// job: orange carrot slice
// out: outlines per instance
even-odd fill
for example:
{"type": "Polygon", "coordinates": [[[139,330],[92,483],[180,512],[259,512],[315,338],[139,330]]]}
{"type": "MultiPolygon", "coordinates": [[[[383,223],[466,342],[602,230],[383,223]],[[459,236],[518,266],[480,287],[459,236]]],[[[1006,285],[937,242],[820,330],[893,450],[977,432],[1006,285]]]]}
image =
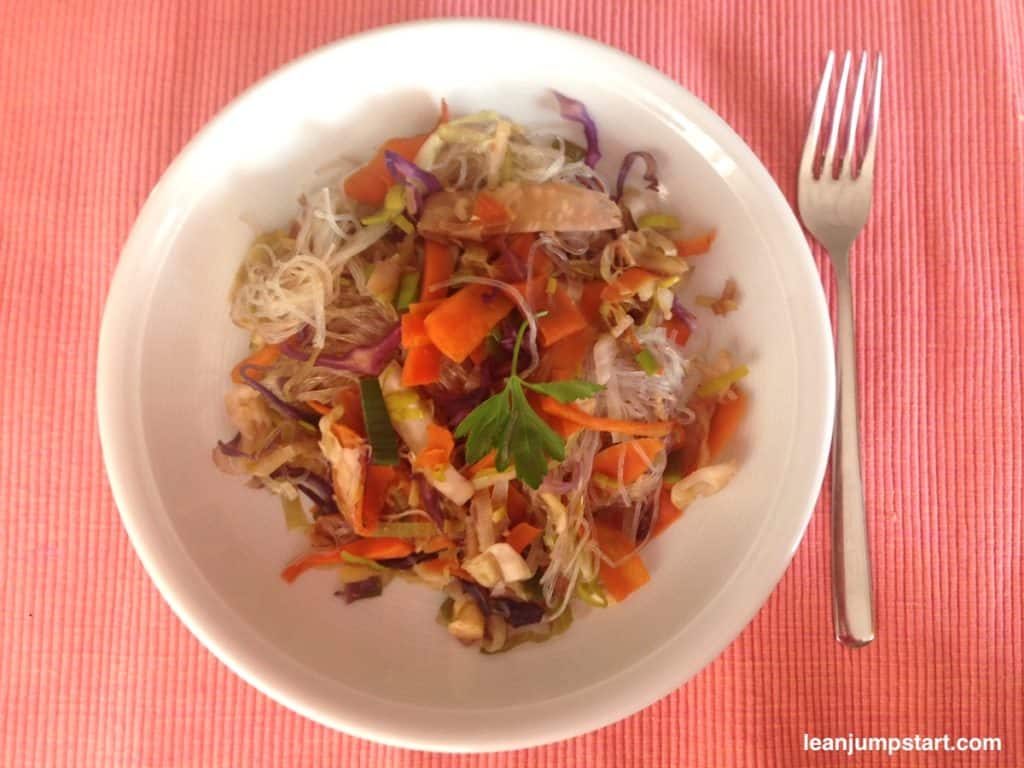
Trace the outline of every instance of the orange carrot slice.
{"type": "Polygon", "coordinates": [[[440,285],[451,278],[455,264],[455,257],[451,246],[427,239],[424,249],[424,265],[421,283],[421,301],[427,301],[446,298],[450,288],[440,285]]]}
{"type": "MultiPolygon", "coordinates": [[[[233,382],[240,384],[244,383],[241,373],[242,368],[249,366],[254,366],[258,369],[268,367],[274,364],[280,356],[280,348],[278,344],[268,344],[257,350],[242,360],[233,368],[231,376],[233,382]]],[[[265,371],[259,370],[250,371],[250,377],[256,379],[262,379],[265,371]]]]}
{"type": "Polygon", "coordinates": [[[401,384],[405,387],[421,386],[434,383],[440,379],[442,354],[433,344],[428,343],[422,346],[416,346],[407,350],[406,357],[401,374],[401,384]]]}
{"type": "Polygon", "coordinates": [[[646,437],[664,437],[672,431],[673,426],[672,422],[643,422],[605,418],[588,414],[572,404],[562,404],[552,398],[544,396],[540,401],[542,410],[577,424],[585,428],[597,431],[615,432],[646,437]]]}
{"type": "Polygon", "coordinates": [[[710,248],[716,236],[716,231],[712,230],[707,233],[699,236],[675,241],[677,252],[680,257],[688,257],[703,254],[710,250],[710,248]]]}
{"type": "Polygon", "coordinates": [[[493,327],[511,311],[514,305],[512,300],[505,293],[491,286],[470,284],[446,299],[425,318],[424,324],[430,341],[447,357],[457,363],[463,362],[486,337],[493,327]]]}
{"type": "Polygon", "coordinates": [[[650,577],[639,555],[633,554],[635,547],[620,530],[598,522],[593,529],[595,539],[602,550],[613,562],[621,561],[616,567],[602,561],[599,572],[601,581],[607,593],[616,600],[620,602],[649,581],[650,577]]]}
{"type": "Polygon", "coordinates": [[[525,522],[519,522],[505,534],[506,541],[516,552],[521,553],[541,535],[542,529],[525,522]]]}
{"type": "Polygon", "coordinates": [[[430,469],[435,469],[449,464],[454,447],[454,439],[452,434],[449,430],[434,423],[429,423],[427,427],[427,446],[416,455],[414,466],[430,469]]]}
{"type": "Polygon", "coordinates": [[[623,470],[622,480],[626,485],[631,483],[648,471],[653,460],[664,448],[662,441],[654,438],[640,438],[615,444],[597,453],[593,465],[594,471],[614,479],[618,478],[620,463],[623,470]]]}
{"type": "Polygon", "coordinates": [[[663,322],[662,326],[665,330],[668,338],[680,346],[684,346],[690,336],[691,332],[690,326],[684,321],[676,318],[669,318],[663,322]]]}
{"type": "Polygon", "coordinates": [[[727,446],[738,429],[747,409],[747,397],[742,390],[733,387],[733,391],[736,395],[735,399],[719,401],[711,418],[707,440],[710,459],[715,460],[727,446]]]}
{"type": "Polygon", "coordinates": [[[601,298],[605,301],[616,302],[633,295],[644,285],[657,279],[657,275],[639,267],[632,267],[623,272],[617,279],[603,288],[601,298]]]}
{"type": "MultiPolygon", "coordinates": [[[[363,535],[372,534],[378,527],[380,514],[386,502],[388,491],[395,478],[395,469],[391,467],[371,464],[367,468],[363,495],[354,516],[353,525],[355,532],[363,535]]],[[[396,555],[400,557],[405,555],[396,555]]]]}

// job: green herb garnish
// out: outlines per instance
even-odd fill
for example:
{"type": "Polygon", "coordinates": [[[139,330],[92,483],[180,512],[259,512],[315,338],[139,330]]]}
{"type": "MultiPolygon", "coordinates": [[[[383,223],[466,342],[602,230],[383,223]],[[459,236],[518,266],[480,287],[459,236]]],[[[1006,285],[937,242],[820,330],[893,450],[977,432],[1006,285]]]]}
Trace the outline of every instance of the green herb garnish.
{"type": "Polygon", "coordinates": [[[634,359],[644,372],[648,375],[655,375],[660,372],[661,367],[652,352],[649,349],[645,348],[636,354],[634,359]]]}
{"type": "Polygon", "coordinates": [[[746,376],[749,372],[747,365],[741,365],[720,375],[703,382],[697,389],[697,394],[701,397],[713,397],[722,394],[734,384],[746,376]]]}
{"type": "Polygon", "coordinates": [[[514,462],[517,477],[533,489],[539,487],[547,471],[547,459],[564,460],[565,446],[562,438],[539,417],[526,399],[525,388],[549,396],[562,403],[588,398],[603,390],[602,386],[579,380],[539,383],[526,381],[517,375],[519,350],[528,324],[524,321],[517,334],[512,356],[511,371],[503,389],[475,408],[459,425],[455,432],[457,438],[466,438],[466,461],[471,464],[480,460],[492,449],[496,455],[495,463],[497,471],[504,471],[514,462]]]}
{"type": "Polygon", "coordinates": [[[420,285],[420,272],[407,272],[402,276],[395,302],[395,306],[398,311],[407,310],[411,304],[415,302],[419,293],[420,285]]]}
{"type": "Polygon", "coordinates": [[[341,560],[348,564],[362,566],[377,571],[384,571],[387,569],[375,561],[352,554],[346,551],[342,551],[340,555],[341,560]]]}

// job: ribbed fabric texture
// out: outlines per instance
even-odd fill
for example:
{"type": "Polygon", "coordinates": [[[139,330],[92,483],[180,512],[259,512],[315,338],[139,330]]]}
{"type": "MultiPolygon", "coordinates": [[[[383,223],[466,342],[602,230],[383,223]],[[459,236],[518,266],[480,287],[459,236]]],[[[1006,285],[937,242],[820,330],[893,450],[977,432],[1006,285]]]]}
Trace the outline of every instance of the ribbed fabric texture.
{"type": "Polygon", "coordinates": [[[0,468],[0,764],[7,766],[426,766],[564,767],[1024,766],[1024,449],[1021,244],[1024,231],[1024,8],[1018,0],[979,2],[826,0],[667,2],[480,0],[255,0],[132,2],[2,1],[0,61],[0,468]],[[866,489],[875,569],[879,640],[861,651],[842,650],[831,637],[827,501],[820,503],[805,540],[775,594],[739,639],[692,682],[638,715],[598,732],[549,747],[496,755],[451,757],[386,748],[333,732],[293,714],[243,683],[202,648],[163,604],[131,549],[110,498],[95,430],[95,360],[102,307],[119,249],[149,189],[192,134],[246,85],[313,47],[377,25],[426,17],[503,15],[567,28],[622,48],[661,69],[709,103],[751,144],[791,200],[812,91],[828,48],[881,49],[888,58],[874,213],[854,255],[866,489]],[[803,734],[909,736],[916,734],[1002,737],[1001,754],[810,754],[801,749],[803,734]]]}

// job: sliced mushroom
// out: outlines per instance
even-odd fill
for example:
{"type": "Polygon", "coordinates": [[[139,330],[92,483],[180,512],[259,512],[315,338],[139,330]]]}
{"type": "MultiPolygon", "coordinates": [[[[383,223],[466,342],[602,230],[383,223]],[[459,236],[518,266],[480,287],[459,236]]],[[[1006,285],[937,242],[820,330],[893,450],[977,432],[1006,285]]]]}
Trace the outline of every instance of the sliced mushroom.
{"type": "Polygon", "coordinates": [[[479,241],[492,235],[544,231],[556,232],[563,231],[583,232],[612,230],[622,226],[621,210],[605,193],[561,182],[551,181],[539,184],[507,183],[486,192],[504,207],[508,214],[506,220],[486,223],[472,215],[478,191],[444,191],[428,197],[419,225],[419,232],[428,237],[479,241]]]}

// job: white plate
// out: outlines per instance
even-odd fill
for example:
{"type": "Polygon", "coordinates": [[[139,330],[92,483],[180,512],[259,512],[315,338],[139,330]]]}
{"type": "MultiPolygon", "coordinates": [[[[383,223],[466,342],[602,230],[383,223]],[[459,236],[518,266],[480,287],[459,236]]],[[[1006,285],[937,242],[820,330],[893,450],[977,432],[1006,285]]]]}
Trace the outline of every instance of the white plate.
{"type": "Polygon", "coordinates": [[[749,622],[778,582],[802,537],[820,486],[828,449],[834,393],[831,337],[821,285],[801,231],[777,187],[752,152],[707,106],[660,73],[625,54],[579,37],[535,26],[482,21],[413,23],[353,37],[309,55],[257,84],[228,107],[185,148],[150,195],[123,250],[105,311],[99,354],[98,406],[105,462],[118,507],[135,548],[165,599],[200,640],[244,679],[292,709],[333,728],[395,745],[449,751],[481,751],[524,747],[561,739],[619,720],[674,690],[712,660],[749,622]],[[267,228],[285,223],[320,165],[342,154],[362,159],[384,138],[418,132],[432,125],[442,96],[456,114],[494,107],[529,125],[575,130],[559,121],[548,87],[583,99],[599,125],[606,177],[613,178],[623,152],[644,147],[655,153],[677,209],[693,227],[716,226],[720,234],[711,254],[700,258],[696,286],[717,291],[728,274],[738,278],[743,307],[714,327],[712,343],[730,346],[750,365],[751,410],[740,438],[741,471],[725,492],[698,503],[647,551],[652,582],[617,608],[592,612],[556,641],[489,658],[461,647],[433,622],[440,597],[425,589],[395,583],[381,599],[346,606],[332,596],[335,576],[319,571],[288,587],[278,577],[280,567],[305,548],[303,536],[285,532],[277,501],[216,472],[209,449],[231,432],[222,410],[228,370],[244,349],[245,335],[229,323],[226,298],[232,276],[254,231],[242,218],[267,228]]]}

